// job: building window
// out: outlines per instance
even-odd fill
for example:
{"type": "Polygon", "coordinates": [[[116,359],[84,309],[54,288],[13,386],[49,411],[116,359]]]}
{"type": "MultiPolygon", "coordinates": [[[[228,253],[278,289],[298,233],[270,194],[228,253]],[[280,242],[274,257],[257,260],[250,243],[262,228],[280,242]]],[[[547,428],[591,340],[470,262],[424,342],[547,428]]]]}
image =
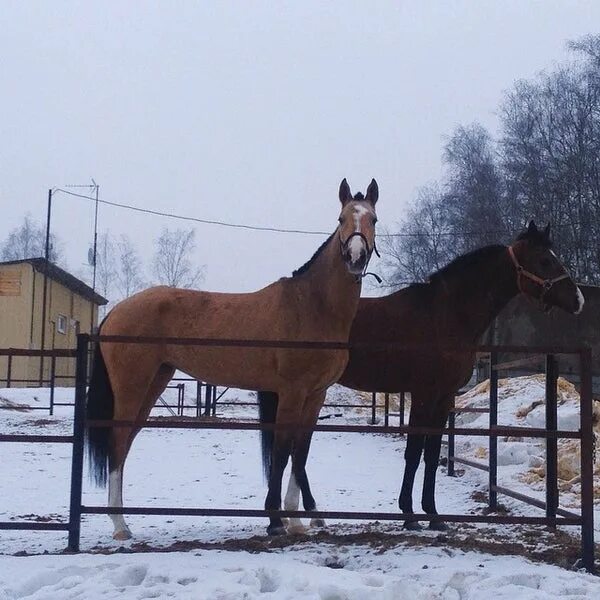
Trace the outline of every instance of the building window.
{"type": "Polygon", "coordinates": [[[58,315],[56,326],[57,332],[61,334],[67,334],[67,317],[63,315],[58,315]]]}

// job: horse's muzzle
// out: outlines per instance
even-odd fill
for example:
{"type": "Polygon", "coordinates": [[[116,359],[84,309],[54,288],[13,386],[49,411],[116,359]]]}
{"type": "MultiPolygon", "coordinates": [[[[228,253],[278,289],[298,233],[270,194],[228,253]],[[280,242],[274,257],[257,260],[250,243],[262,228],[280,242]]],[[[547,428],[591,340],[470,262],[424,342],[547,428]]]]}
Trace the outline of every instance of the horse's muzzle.
{"type": "Polygon", "coordinates": [[[368,242],[365,236],[359,232],[355,232],[347,239],[343,246],[342,252],[342,256],[349,272],[354,275],[361,275],[364,271],[368,263],[370,256],[368,249],[368,242]]]}

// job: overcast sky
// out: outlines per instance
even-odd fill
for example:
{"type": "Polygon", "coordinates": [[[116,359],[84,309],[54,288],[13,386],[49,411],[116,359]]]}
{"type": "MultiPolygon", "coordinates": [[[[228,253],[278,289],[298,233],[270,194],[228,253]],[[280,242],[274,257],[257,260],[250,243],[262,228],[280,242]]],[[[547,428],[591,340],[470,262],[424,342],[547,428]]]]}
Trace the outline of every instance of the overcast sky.
{"type": "MultiPolygon", "coordinates": [[[[347,177],[353,191],[363,190],[374,176],[380,185],[379,222],[391,227],[401,216],[418,187],[440,177],[442,140],[455,126],[476,120],[494,130],[498,122],[495,113],[503,94],[517,78],[527,78],[568,58],[565,41],[600,30],[600,2],[555,1],[273,2],[39,2],[2,0],[0,7],[0,241],[28,212],[41,221],[45,220],[47,188],[97,180],[103,199],[204,218],[287,228],[334,230],[339,210],[337,191],[341,178],[347,177]]],[[[196,260],[206,266],[205,290],[250,291],[269,283],[305,262],[323,239],[318,237],[251,232],[198,224],[196,260]]],[[[86,202],[58,194],[54,203],[53,230],[63,241],[70,270],[81,273],[92,238],[92,207],[86,202]]],[[[186,228],[190,225],[102,206],[99,229],[129,234],[146,260],[152,257],[152,241],[164,226],[186,228]]]]}

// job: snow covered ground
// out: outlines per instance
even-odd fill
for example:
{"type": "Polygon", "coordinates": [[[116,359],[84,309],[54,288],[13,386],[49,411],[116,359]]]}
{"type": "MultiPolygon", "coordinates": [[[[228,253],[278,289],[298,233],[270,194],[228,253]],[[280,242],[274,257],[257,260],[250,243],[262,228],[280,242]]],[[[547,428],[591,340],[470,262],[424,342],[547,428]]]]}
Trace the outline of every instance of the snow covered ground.
{"type": "MultiPolygon", "coordinates": [[[[107,516],[85,516],[82,525],[82,555],[60,555],[67,541],[64,533],[0,531],[0,600],[19,598],[154,598],[370,598],[505,598],[598,597],[600,581],[592,576],[525,559],[522,555],[561,564],[557,556],[577,549],[577,529],[548,533],[542,528],[455,526],[443,536],[429,531],[410,535],[391,523],[330,523],[328,531],[286,540],[266,539],[264,519],[210,519],[186,517],[128,517],[135,539],[124,543],[111,540],[112,527],[107,516]],[[493,556],[499,553],[522,554],[518,556],[493,556]]],[[[258,432],[194,430],[145,430],[137,437],[126,467],[124,492],[126,505],[262,508],[265,492],[259,457],[258,432]]],[[[326,433],[316,434],[307,468],[319,509],[396,511],[403,466],[404,439],[398,436],[326,433]]],[[[68,505],[70,446],[39,444],[2,444],[0,466],[0,520],[65,520],[68,505]]],[[[52,418],[44,411],[1,410],[3,405],[47,406],[47,390],[0,390],[0,432],[5,433],[71,433],[71,408],[59,408],[52,418]]],[[[543,498],[542,441],[512,440],[499,443],[499,484],[543,498]]],[[[467,467],[452,479],[441,468],[438,480],[438,509],[444,513],[480,513],[485,510],[486,474],[467,467]]],[[[538,426],[543,415],[543,382],[534,378],[522,378],[500,382],[500,423],[538,426]]],[[[562,506],[577,507],[576,461],[570,460],[570,448],[562,446],[562,506]]],[[[576,428],[577,404],[575,392],[562,385],[559,427],[576,428]]],[[[458,438],[456,455],[486,460],[485,440],[458,438]]],[[[371,410],[359,409],[328,419],[326,423],[366,423],[371,410]]],[[[501,496],[500,501],[513,514],[543,515],[541,511],[501,496]]],[[[104,506],[106,493],[84,483],[84,504],[104,506]]],[[[473,390],[460,401],[471,406],[487,405],[486,388],[473,390]]],[[[254,407],[220,409],[222,416],[255,417],[254,407]]],[[[465,415],[456,424],[486,425],[487,415],[465,415]]],[[[339,389],[331,391],[336,400],[356,401],[355,395],[339,389]]],[[[229,391],[227,399],[253,400],[246,392],[229,391]]],[[[72,398],[72,389],[57,391],[57,401],[72,398]]],[[[415,486],[415,506],[420,496],[420,471],[415,486]]],[[[169,399],[175,403],[176,390],[168,390],[169,399]]],[[[324,409],[326,415],[340,409],[324,409]]]]}

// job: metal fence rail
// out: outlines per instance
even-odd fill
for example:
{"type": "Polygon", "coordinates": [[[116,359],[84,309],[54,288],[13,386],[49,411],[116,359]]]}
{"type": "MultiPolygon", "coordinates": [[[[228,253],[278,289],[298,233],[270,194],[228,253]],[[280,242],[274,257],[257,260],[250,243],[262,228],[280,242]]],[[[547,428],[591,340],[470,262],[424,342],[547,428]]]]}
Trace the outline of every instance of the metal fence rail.
{"type": "MultiPolygon", "coordinates": [[[[74,444],[74,435],[37,435],[15,434],[0,434],[0,442],[15,443],[31,443],[74,444]]],[[[25,521],[0,521],[0,530],[21,530],[44,531],[69,531],[71,524],[70,522],[53,523],[44,523],[25,521]]],[[[54,361],[58,357],[75,357],[77,353],[73,350],[39,350],[17,349],[12,348],[8,349],[0,349],[0,356],[8,356],[9,382],[10,378],[11,361],[13,356],[42,357],[40,356],[49,357],[54,361]]]]}

